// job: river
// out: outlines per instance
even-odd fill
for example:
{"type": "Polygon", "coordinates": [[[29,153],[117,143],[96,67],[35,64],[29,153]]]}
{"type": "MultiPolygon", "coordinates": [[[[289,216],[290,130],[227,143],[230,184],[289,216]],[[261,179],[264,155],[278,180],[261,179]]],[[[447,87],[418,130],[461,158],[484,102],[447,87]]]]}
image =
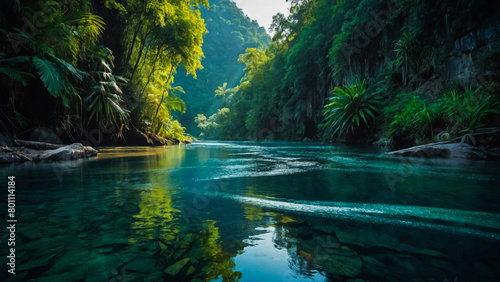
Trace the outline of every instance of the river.
{"type": "MultiPolygon", "coordinates": [[[[14,175],[16,184],[15,213],[15,275],[7,273],[9,229],[0,234],[2,274],[1,281],[142,281],[318,281],[357,279],[378,281],[496,281],[500,273],[500,163],[496,161],[436,160],[410,159],[385,156],[383,149],[329,145],[317,143],[253,142],[212,142],[201,141],[185,146],[100,148],[98,158],[59,163],[29,163],[0,168],[6,191],[8,175],[14,175]]],[[[4,190],[1,201],[3,224],[7,221],[7,194],[4,190]]]]}

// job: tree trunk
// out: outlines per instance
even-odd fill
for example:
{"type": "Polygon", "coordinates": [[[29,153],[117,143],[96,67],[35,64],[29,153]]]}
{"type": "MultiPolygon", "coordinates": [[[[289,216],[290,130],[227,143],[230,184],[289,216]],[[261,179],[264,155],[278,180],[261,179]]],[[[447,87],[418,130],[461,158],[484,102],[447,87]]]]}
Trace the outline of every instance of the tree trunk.
{"type": "MultiPolygon", "coordinates": [[[[152,76],[155,70],[157,64],[157,60],[162,50],[160,49],[158,49],[156,56],[154,60],[153,66],[151,71],[148,77],[148,79],[142,90],[140,94],[140,97],[142,97],[147,87],[151,80],[151,76],[152,76]]],[[[167,81],[168,83],[168,80],[167,81]]]]}
{"type": "MultiPolygon", "coordinates": [[[[161,105],[164,98],[164,95],[165,91],[164,91],[160,100],[153,119],[151,125],[154,126],[154,123],[156,119],[158,113],[161,105]]],[[[168,79],[167,77],[166,85],[168,86],[170,80],[172,76],[174,67],[176,65],[172,64],[169,74],[168,79]]],[[[155,133],[154,130],[153,132],[155,133]]]]}
{"type": "Polygon", "coordinates": [[[131,82],[135,74],[141,58],[142,56],[146,41],[148,37],[151,33],[154,30],[152,29],[146,33],[141,43],[141,48],[140,46],[139,54],[134,66],[130,79],[131,82]]]}
{"type": "Polygon", "coordinates": [[[138,24],[136,29],[133,35],[132,39],[132,43],[129,49],[125,60],[125,64],[128,65],[130,61],[132,53],[133,53],[133,49],[135,45],[136,39],[140,29],[142,26],[143,19],[138,24]]]}

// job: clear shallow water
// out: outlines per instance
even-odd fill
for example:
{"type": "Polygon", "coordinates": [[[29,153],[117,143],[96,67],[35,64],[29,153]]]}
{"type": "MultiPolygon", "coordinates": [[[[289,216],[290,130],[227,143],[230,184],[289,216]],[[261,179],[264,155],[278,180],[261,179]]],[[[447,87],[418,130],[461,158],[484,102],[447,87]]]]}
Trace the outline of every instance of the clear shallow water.
{"type": "MultiPolygon", "coordinates": [[[[4,266],[0,279],[14,281],[148,281],[214,280],[269,281],[320,281],[353,279],[406,281],[410,280],[451,281],[457,277],[459,281],[495,281],[500,271],[500,162],[404,159],[388,157],[376,149],[326,145],[314,143],[197,142],[191,145],[154,148],[101,148],[97,159],[51,164],[25,164],[0,168],[2,179],[9,175],[16,175],[16,276],[8,276],[4,266]]],[[[7,235],[5,231],[0,236],[2,254],[7,254],[7,235]]],[[[7,209],[5,190],[0,204],[7,209]]],[[[2,255],[1,265],[6,265],[6,257],[2,255]]],[[[2,213],[2,222],[6,223],[6,213],[2,213]]]]}

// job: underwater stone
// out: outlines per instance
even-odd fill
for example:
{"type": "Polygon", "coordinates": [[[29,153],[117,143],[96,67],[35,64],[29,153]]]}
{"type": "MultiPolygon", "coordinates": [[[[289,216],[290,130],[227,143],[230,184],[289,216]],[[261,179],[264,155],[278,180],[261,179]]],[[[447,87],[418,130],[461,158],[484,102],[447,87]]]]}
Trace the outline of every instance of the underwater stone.
{"type": "Polygon", "coordinates": [[[321,264],[326,272],[332,274],[338,275],[346,277],[356,277],[361,273],[363,264],[361,259],[358,257],[350,257],[337,255],[333,255],[328,257],[328,259],[321,262],[321,264]]]}
{"type": "Polygon", "coordinates": [[[189,258],[185,258],[168,267],[164,270],[164,274],[165,273],[172,276],[176,276],[183,267],[189,262],[189,258]]]}
{"type": "Polygon", "coordinates": [[[426,249],[424,249],[420,251],[420,253],[429,256],[436,257],[447,258],[447,256],[440,252],[436,250],[426,249]]]}
{"type": "Polygon", "coordinates": [[[199,248],[194,248],[189,251],[188,256],[192,258],[200,258],[204,257],[205,248],[203,247],[197,247],[199,248]]]}
{"type": "Polygon", "coordinates": [[[320,231],[324,233],[330,234],[334,232],[335,230],[336,229],[332,226],[328,225],[315,225],[313,226],[314,230],[320,231]]]}
{"type": "Polygon", "coordinates": [[[355,251],[350,249],[326,249],[326,252],[330,255],[339,255],[343,256],[354,257],[358,255],[359,254],[355,251]]]}
{"type": "Polygon", "coordinates": [[[296,235],[300,238],[305,239],[312,239],[313,237],[313,230],[310,226],[306,225],[302,226],[301,225],[298,229],[298,234],[296,235]]]}
{"type": "Polygon", "coordinates": [[[45,274],[57,274],[67,272],[69,268],[82,265],[86,263],[89,260],[90,254],[89,250],[81,249],[79,250],[71,250],[64,253],[63,256],[57,259],[52,266],[45,274]]]}
{"type": "Polygon", "coordinates": [[[138,257],[127,264],[123,267],[128,271],[131,271],[143,273],[151,273],[158,272],[159,270],[154,259],[138,257]]]}
{"type": "Polygon", "coordinates": [[[374,258],[367,256],[361,256],[362,260],[367,263],[370,264],[381,267],[386,267],[386,265],[380,261],[374,258]]]}
{"type": "Polygon", "coordinates": [[[401,252],[416,253],[420,253],[420,249],[411,245],[403,243],[399,243],[396,247],[396,251],[397,250],[401,252]]]}
{"type": "Polygon", "coordinates": [[[367,248],[372,247],[383,247],[392,248],[398,243],[398,239],[388,235],[384,233],[380,233],[374,230],[370,229],[365,229],[363,230],[359,229],[343,230],[339,229],[335,231],[335,233],[339,241],[345,244],[349,244],[356,245],[367,248]]]}
{"type": "Polygon", "coordinates": [[[30,259],[30,261],[20,263],[19,267],[16,268],[16,272],[22,272],[22,271],[40,267],[48,265],[51,259],[52,259],[58,254],[56,253],[55,253],[51,255],[47,255],[39,258],[34,259],[30,259]]]}
{"type": "Polygon", "coordinates": [[[143,281],[146,282],[153,282],[162,281],[163,273],[161,272],[155,272],[157,273],[153,273],[146,276],[143,281]]]}
{"type": "Polygon", "coordinates": [[[67,270],[67,272],[54,275],[50,275],[41,277],[36,280],[38,282],[44,282],[65,281],[84,281],[86,275],[84,271],[76,269],[70,269],[72,270],[67,270]]]}
{"type": "Polygon", "coordinates": [[[34,229],[23,233],[24,235],[30,239],[39,239],[43,237],[43,236],[42,232],[38,229],[34,229]]]}

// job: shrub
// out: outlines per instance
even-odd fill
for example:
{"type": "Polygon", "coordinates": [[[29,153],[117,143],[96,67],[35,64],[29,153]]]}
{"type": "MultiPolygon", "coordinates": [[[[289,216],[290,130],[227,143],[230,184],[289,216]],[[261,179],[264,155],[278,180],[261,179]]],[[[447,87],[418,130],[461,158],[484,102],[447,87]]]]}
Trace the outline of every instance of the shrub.
{"type": "Polygon", "coordinates": [[[361,83],[344,86],[344,88],[336,87],[330,92],[334,95],[329,98],[329,103],[324,106],[323,112],[324,118],[323,123],[319,126],[324,130],[324,135],[327,139],[334,136],[342,137],[350,135],[354,137],[364,132],[369,128],[378,112],[379,100],[376,93],[369,92],[365,87],[364,79],[361,83]]]}
{"type": "Polygon", "coordinates": [[[450,92],[444,94],[437,102],[446,122],[448,131],[454,134],[469,132],[492,123],[494,115],[500,115],[500,101],[483,88],[481,87],[475,90],[467,89],[464,93],[460,93],[456,90],[448,91],[450,92]]]}
{"type": "Polygon", "coordinates": [[[394,140],[396,144],[401,143],[422,143],[424,139],[433,137],[432,135],[433,129],[432,125],[436,117],[437,112],[434,104],[431,104],[421,97],[410,94],[401,94],[396,97],[396,103],[394,106],[385,108],[386,116],[393,117],[388,119],[390,123],[388,130],[390,136],[394,140]]]}

